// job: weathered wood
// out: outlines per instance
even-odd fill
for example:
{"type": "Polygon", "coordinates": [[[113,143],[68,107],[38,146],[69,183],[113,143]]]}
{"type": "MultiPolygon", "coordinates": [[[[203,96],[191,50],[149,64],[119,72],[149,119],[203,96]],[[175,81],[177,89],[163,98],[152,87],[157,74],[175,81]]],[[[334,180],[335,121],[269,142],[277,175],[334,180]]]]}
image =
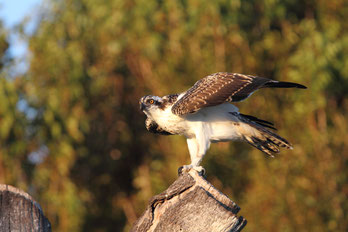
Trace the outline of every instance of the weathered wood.
{"type": "Polygon", "coordinates": [[[187,232],[205,231],[218,232],[234,232],[241,231],[246,224],[246,220],[242,217],[238,217],[237,214],[240,208],[225,195],[219,191],[194,170],[192,170],[188,173],[184,173],[166,190],[160,194],[155,196],[151,199],[147,208],[141,217],[133,224],[132,232],[151,232],[155,231],[166,232],[174,232],[178,231],[187,232]]]}
{"type": "Polygon", "coordinates": [[[38,232],[51,232],[51,226],[49,221],[44,215],[42,210],[39,204],[33,200],[31,196],[25,192],[12,186],[0,184],[0,232],[25,232],[29,231],[38,232]]]}

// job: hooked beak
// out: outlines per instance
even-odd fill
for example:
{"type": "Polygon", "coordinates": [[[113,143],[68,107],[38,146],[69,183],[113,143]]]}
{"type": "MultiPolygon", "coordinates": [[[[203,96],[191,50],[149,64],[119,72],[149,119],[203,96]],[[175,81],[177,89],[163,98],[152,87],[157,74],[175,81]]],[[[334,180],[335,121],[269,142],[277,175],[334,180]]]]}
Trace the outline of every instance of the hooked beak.
{"type": "Polygon", "coordinates": [[[144,111],[145,108],[145,104],[141,103],[140,104],[140,110],[143,111],[144,111]]]}

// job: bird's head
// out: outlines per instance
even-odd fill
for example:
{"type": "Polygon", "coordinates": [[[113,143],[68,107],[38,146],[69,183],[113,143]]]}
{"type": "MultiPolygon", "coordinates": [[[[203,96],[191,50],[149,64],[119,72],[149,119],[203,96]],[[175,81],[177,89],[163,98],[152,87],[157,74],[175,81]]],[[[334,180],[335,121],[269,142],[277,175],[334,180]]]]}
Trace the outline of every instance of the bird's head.
{"type": "Polygon", "coordinates": [[[140,110],[144,112],[145,114],[149,116],[153,112],[159,110],[163,102],[162,98],[157,96],[147,95],[141,98],[139,102],[140,106],[140,110]]]}

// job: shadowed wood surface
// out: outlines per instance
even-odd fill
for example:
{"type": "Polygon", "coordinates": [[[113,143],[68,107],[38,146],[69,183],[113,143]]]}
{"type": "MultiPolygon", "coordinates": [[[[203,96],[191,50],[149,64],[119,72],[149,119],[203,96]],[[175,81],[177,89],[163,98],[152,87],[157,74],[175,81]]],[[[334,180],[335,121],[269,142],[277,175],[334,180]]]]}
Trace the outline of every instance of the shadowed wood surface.
{"type": "Polygon", "coordinates": [[[51,232],[51,226],[49,221],[44,215],[42,210],[39,204],[33,200],[31,196],[25,192],[12,186],[0,184],[0,232],[25,232],[29,231],[38,232],[51,232]]]}
{"type": "Polygon", "coordinates": [[[246,224],[246,220],[242,217],[238,217],[237,214],[240,208],[224,194],[219,191],[194,170],[192,170],[188,173],[183,173],[168,189],[152,198],[144,213],[133,225],[132,232],[150,232],[154,231],[169,232],[182,231],[189,232],[200,231],[223,232],[234,232],[241,231],[246,224]]]}

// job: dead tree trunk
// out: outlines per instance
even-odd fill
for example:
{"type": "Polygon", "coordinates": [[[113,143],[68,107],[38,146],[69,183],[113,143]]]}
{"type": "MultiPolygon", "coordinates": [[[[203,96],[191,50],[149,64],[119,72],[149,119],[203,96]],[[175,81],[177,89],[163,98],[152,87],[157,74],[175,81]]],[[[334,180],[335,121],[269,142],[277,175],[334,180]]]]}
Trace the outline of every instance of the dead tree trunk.
{"type": "Polygon", "coordinates": [[[42,210],[39,204],[33,200],[31,196],[25,192],[12,186],[0,184],[0,232],[25,232],[29,231],[40,232],[51,232],[51,226],[49,221],[44,215],[42,210]]]}
{"type": "Polygon", "coordinates": [[[194,170],[192,170],[188,173],[184,173],[166,190],[160,194],[155,196],[151,199],[147,208],[141,217],[133,224],[132,232],[153,232],[151,231],[172,232],[180,231],[187,232],[205,231],[218,232],[234,232],[241,231],[246,224],[246,220],[242,217],[238,217],[237,214],[240,208],[225,195],[219,191],[194,170]]]}

